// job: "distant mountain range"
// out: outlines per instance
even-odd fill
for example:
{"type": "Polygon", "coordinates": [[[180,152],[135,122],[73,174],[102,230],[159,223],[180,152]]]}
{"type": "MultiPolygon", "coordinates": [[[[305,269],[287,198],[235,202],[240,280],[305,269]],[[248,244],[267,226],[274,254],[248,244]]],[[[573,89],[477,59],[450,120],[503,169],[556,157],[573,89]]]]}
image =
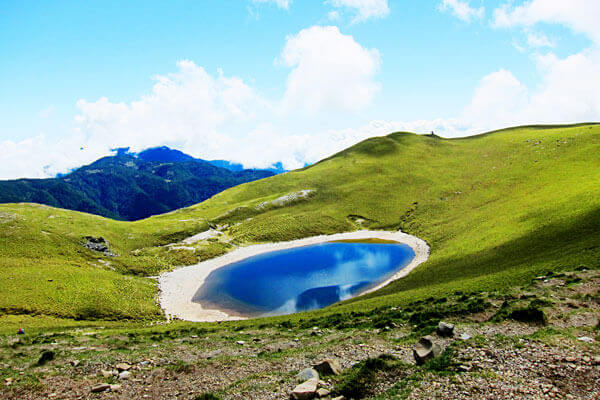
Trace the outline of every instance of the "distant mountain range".
{"type": "Polygon", "coordinates": [[[145,150],[139,153],[130,153],[128,148],[116,149],[116,155],[102,158],[89,165],[79,168],[68,174],[49,179],[24,179],[0,181],[0,203],[32,202],[105,216],[113,219],[136,220],[198,203],[230,187],[251,181],[268,177],[284,171],[280,163],[273,168],[264,170],[252,169],[245,169],[240,165],[221,160],[207,161],[195,158],[180,151],[164,147],[158,147],[145,150]]]}

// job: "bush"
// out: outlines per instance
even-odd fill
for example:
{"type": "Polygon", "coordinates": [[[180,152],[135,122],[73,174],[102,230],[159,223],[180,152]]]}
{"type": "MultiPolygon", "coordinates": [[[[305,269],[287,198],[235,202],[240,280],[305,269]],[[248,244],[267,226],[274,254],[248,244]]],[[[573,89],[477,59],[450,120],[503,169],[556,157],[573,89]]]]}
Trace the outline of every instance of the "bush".
{"type": "Polygon", "coordinates": [[[543,310],[539,308],[531,306],[524,308],[518,308],[512,311],[508,316],[509,318],[517,321],[536,324],[541,325],[547,325],[547,318],[543,310]]]}
{"type": "Polygon", "coordinates": [[[429,360],[423,365],[423,368],[429,371],[433,372],[442,373],[446,373],[453,372],[453,367],[455,366],[454,357],[454,351],[449,347],[444,350],[440,356],[429,360]]]}
{"type": "Polygon", "coordinates": [[[378,371],[388,371],[398,366],[395,358],[388,355],[382,355],[376,358],[372,358],[362,361],[344,374],[336,386],[334,392],[350,399],[362,399],[369,395],[374,384],[374,378],[378,371]]]}

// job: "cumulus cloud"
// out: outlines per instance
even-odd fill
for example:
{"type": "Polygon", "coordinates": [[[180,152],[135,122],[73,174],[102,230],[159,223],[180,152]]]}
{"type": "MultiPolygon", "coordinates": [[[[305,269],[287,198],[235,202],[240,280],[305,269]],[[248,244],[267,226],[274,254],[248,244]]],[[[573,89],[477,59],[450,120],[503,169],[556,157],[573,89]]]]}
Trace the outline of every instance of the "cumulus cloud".
{"type": "Polygon", "coordinates": [[[371,19],[383,18],[389,15],[390,12],[387,0],[329,0],[329,3],[336,8],[345,8],[350,10],[354,13],[353,22],[362,22],[371,19]]]}
{"type": "Polygon", "coordinates": [[[82,99],[78,101],[73,133],[57,142],[40,135],[20,143],[8,141],[0,143],[7,151],[0,155],[0,178],[28,177],[47,177],[90,162],[110,152],[112,148],[129,147],[135,152],[153,146],[166,145],[180,149],[197,157],[209,159],[222,158],[244,163],[248,167],[267,167],[280,160],[286,168],[296,168],[325,156],[362,137],[355,132],[341,134],[315,129],[319,122],[295,125],[289,121],[304,121],[307,115],[341,113],[358,110],[369,105],[380,86],[374,79],[380,62],[378,50],[364,48],[350,36],[342,34],[337,27],[321,27],[315,26],[288,37],[279,59],[281,64],[290,70],[283,95],[280,99],[268,100],[238,76],[227,76],[222,70],[213,75],[189,59],[178,62],[176,72],[154,77],[154,84],[147,94],[132,102],[115,102],[105,97],[92,101],[82,99]]]}
{"type": "Polygon", "coordinates": [[[281,62],[292,69],[287,79],[286,90],[281,106],[289,113],[292,109],[314,114],[320,110],[357,110],[363,108],[370,103],[381,86],[374,79],[379,68],[380,60],[379,52],[375,49],[364,48],[350,36],[342,34],[336,26],[314,26],[289,37],[280,58],[281,62]]]}
{"type": "Polygon", "coordinates": [[[483,19],[485,12],[485,8],[482,6],[478,8],[471,7],[469,0],[462,1],[460,0],[443,0],[439,7],[440,11],[449,11],[455,16],[461,20],[468,23],[475,19],[483,19]]]}
{"type": "Polygon", "coordinates": [[[600,73],[600,25],[596,21],[600,11],[600,2],[593,0],[573,0],[568,2],[557,0],[532,0],[516,6],[511,2],[504,3],[494,11],[493,26],[497,28],[522,27],[527,35],[527,44],[533,48],[546,47],[553,47],[554,43],[542,33],[534,33],[531,29],[538,24],[543,23],[564,25],[575,32],[584,34],[592,40],[592,47],[562,58],[551,52],[541,55],[536,53],[532,57],[539,72],[540,82],[535,87],[527,88],[511,73],[503,70],[492,73],[483,78],[471,104],[464,113],[467,117],[477,121],[487,118],[493,123],[513,124],[518,123],[551,123],[585,121],[596,121],[600,119],[600,83],[597,78],[600,73]],[[489,98],[493,104],[483,105],[483,98],[489,98]],[[485,109],[503,110],[493,113],[485,109]]]}
{"type": "Polygon", "coordinates": [[[597,43],[600,43],[600,24],[598,24],[598,17],[600,14],[600,1],[594,0],[531,0],[519,6],[514,6],[512,2],[508,2],[497,8],[494,12],[493,24],[497,27],[531,26],[541,22],[554,23],[565,25],[577,32],[584,33],[597,43]]]}
{"type": "Polygon", "coordinates": [[[84,136],[87,142],[93,142],[95,146],[114,147],[122,147],[131,146],[134,151],[162,142],[167,144],[183,146],[196,151],[203,149],[205,153],[219,146],[224,132],[248,121],[254,118],[256,113],[270,106],[256,92],[239,78],[226,76],[220,71],[215,77],[191,61],[185,60],[178,63],[178,72],[164,76],[157,76],[151,93],[132,103],[113,103],[105,97],[93,102],[81,100],[77,103],[80,113],[75,119],[77,132],[84,136]]]}

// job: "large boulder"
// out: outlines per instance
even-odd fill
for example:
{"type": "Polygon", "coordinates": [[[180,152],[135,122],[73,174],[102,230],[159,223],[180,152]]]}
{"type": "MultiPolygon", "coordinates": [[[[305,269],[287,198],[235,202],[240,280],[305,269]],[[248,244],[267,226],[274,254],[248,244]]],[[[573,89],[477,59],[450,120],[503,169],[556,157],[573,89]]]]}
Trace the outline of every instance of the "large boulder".
{"type": "Polygon", "coordinates": [[[325,359],[314,365],[313,367],[319,374],[323,376],[332,375],[338,375],[341,371],[341,367],[340,363],[336,360],[329,359],[325,359]]]}
{"type": "Polygon", "coordinates": [[[442,336],[443,337],[452,337],[454,334],[454,325],[446,322],[440,321],[438,325],[437,330],[438,335],[442,336]]]}
{"type": "Polygon", "coordinates": [[[422,365],[428,360],[432,359],[440,355],[441,351],[440,346],[436,344],[431,336],[425,336],[419,340],[418,344],[413,348],[413,353],[415,360],[418,365],[422,365]]]}
{"type": "Polygon", "coordinates": [[[318,378],[312,378],[296,386],[292,392],[290,396],[292,400],[309,400],[315,398],[317,394],[318,378]]]}

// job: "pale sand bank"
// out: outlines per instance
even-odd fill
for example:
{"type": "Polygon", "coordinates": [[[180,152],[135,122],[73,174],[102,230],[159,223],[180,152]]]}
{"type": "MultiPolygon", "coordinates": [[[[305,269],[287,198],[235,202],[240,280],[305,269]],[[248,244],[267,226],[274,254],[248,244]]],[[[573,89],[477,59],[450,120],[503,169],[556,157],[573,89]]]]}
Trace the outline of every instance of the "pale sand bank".
{"type": "Polygon", "coordinates": [[[412,270],[425,261],[429,255],[429,247],[426,242],[414,236],[399,232],[363,230],[336,234],[316,236],[285,242],[271,243],[252,245],[236,249],[222,256],[190,266],[182,267],[170,272],[161,274],[158,279],[160,291],[159,301],[161,306],[169,318],[174,317],[184,320],[200,322],[209,322],[241,319],[243,318],[231,316],[219,310],[211,309],[204,309],[200,304],[192,302],[192,298],[211,272],[221,267],[247,258],[256,255],[268,252],[339,240],[374,239],[390,240],[409,245],[415,251],[415,257],[410,263],[387,280],[363,293],[371,292],[379,289],[392,281],[405,276],[412,270]]]}

